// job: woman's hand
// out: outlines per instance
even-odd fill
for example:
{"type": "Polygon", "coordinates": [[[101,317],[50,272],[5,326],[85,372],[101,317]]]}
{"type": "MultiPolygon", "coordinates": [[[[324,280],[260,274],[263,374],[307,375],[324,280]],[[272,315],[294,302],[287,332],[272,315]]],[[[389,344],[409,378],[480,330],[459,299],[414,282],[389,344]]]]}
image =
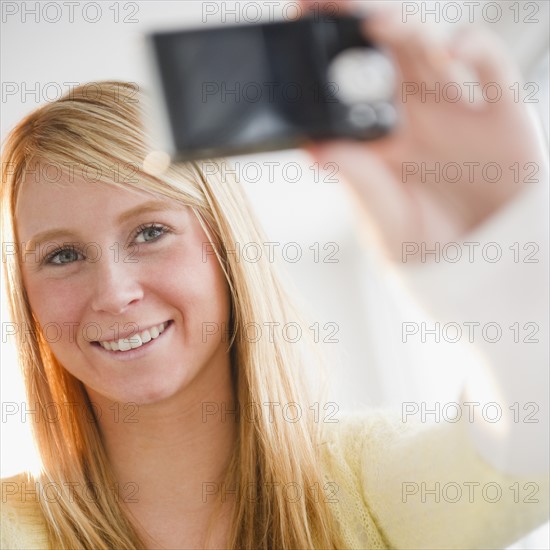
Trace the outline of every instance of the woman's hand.
{"type": "MultiPolygon", "coordinates": [[[[462,30],[446,43],[436,37],[430,25],[413,22],[402,22],[401,13],[391,9],[373,13],[365,22],[365,33],[393,56],[397,71],[395,102],[399,113],[399,126],[390,136],[371,142],[342,140],[313,144],[305,148],[322,164],[336,161],[340,172],[352,186],[365,209],[386,255],[397,262],[401,258],[403,242],[425,242],[428,249],[432,243],[455,241],[489,217],[524,188],[546,178],[547,160],[536,127],[523,101],[525,93],[521,77],[495,36],[480,30],[462,30]],[[477,75],[477,83],[455,71],[458,65],[466,66],[477,75]],[[472,101],[471,93],[481,97],[479,102],[472,101]],[[457,89],[462,91],[462,98],[456,102],[457,89]]],[[[338,7],[346,8],[346,2],[341,2],[338,7]]]]}

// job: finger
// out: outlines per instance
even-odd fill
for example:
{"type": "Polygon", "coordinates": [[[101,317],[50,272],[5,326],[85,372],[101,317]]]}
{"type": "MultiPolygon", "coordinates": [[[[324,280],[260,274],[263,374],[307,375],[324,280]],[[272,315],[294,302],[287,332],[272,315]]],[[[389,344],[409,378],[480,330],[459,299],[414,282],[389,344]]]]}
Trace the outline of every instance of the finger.
{"type": "Polygon", "coordinates": [[[448,64],[451,59],[444,36],[439,33],[431,26],[414,20],[410,21],[403,20],[401,13],[395,8],[387,9],[374,12],[366,19],[363,26],[365,34],[381,47],[387,48],[398,65],[404,81],[423,82],[431,89],[438,82],[442,82],[448,75],[447,70],[448,64]]]}
{"type": "Polygon", "coordinates": [[[486,29],[474,28],[465,28],[456,33],[449,47],[449,51],[453,58],[469,66],[477,73],[481,86],[493,82],[501,83],[503,84],[521,80],[519,72],[515,65],[510,59],[510,54],[504,45],[495,34],[486,29]]]}

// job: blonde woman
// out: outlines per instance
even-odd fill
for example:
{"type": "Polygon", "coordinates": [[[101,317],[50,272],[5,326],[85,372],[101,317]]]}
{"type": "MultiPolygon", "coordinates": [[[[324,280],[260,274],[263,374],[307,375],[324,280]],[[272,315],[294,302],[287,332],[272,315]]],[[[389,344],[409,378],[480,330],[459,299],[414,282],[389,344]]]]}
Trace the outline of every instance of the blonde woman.
{"type": "MultiPolygon", "coordinates": [[[[144,129],[144,96],[127,83],[106,81],[74,90],[70,95],[37,109],[17,125],[4,145],[2,169],[3,240],[17,245],[5,262],[12,320],[20,326],[18,346],[30,406],[42,411],[42,420],[33,426],[42,464],[40,473],[2,480],[2,548],[36,549],[191,548],[492,548],[509,544],[544,521],[548,510],[548,479],[540,463],[544,445],[528,440],[533,452],[513,453],[523,434],[513,425],[503,437],[459,422],[420,431],[381,413],[350,415],[335,423],[323,423],[311,415],[294,423],[273,410],[266,414],[265,403],[311,405],[302,371],[314,358],[303,342],[250,338],[245,329],[253,323],[294,322],[299,318],[270,263],[239,262],[227,250],[236,242],[266,241],[239,185],[205,174],[200,163],[172,164],[161,174],[143,170],[151,148],[144,129]],[[533,483],[538,487],[536,503],[523,498],[470,498],[405,502],[403,484],[417,480],[431,486],[450,482],[474,489],[491,483],[505,488],[533,483]],[[47,327],[61,328],[59,338],[47,333],[47,327]]],[[[402,159],[508,161],[547,163],[534,130],[521,105],[505,102],[474,111],[462,104],[429,104],[411,101],[404,108],[405,123],[396,135],[375,145],[336,143],[310,149],[319,158],[337,159],[364,205],[389,258],[398,258],[403,241],[445,242],[463,239],[486,222],[498,224],[503,211],[522,212],[533,204],[530,194],[512,182],[484,188],[459,182],[444,189],[401,182],[402,159]]],[[[381,17],[368,30],[392,52],[405,80],[433,81],[447,77],[444,51],[418,30],[396,41],[396,19],[381,17]]],[[[485,80],[507,80],[509,68],[500,50],[482,36],[473,33],[466,42],[455,43],[448,53],[472,64],[485,80]]],[[[516,395],[517,368],[509,359],[486,352],[504,399],[516,395]]],[[[546,368],[539,346],[529,358],[530,382],[522,385],[526,396],[539,395],[546,368]]],[[[429,290],[430,272],[420,269],[415,283],[420,295],[459,307],[448,294],[429,290]]],[[[495,301],[508,300],[503,309],[517,307],[514,298],[502,293],[483,305],[489,312],[495,301]]],[[[475,280],[459,282],[456,292],[479,292],[475,280]]],[[[474,381],[467,389],[474,400],[478,387],[474,381]]],[[[527,313],[541,312],[527,300],[527,313]]]]}

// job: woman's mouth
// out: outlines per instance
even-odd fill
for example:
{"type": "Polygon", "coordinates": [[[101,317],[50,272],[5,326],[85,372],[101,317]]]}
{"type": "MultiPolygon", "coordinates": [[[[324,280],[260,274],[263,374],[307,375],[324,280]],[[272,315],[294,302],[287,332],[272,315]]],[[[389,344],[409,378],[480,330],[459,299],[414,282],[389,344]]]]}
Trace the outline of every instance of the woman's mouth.
{"type": "Polygon", "coordinates": [[[164,331],[173,323],[173,319],[150,327],[125,338],[115,340],[93,341],[92,345],[103,348],[105,350],[111,352],[117,352],[117,355],[126,353],[126,352],[137,349],[147,347],[164,333],[164,331]]]}

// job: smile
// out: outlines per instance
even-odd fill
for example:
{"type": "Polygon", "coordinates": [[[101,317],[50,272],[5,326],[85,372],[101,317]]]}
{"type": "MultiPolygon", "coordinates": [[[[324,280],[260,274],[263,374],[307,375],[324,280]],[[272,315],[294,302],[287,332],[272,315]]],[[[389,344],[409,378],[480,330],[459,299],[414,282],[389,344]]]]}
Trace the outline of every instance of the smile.
{"type": "Polygon", "coordinates": [[[94,342],[95,345],[98,345],[108,351],[113,351],[124,352],[142,347],[153,340],[157,339],[166,329],[170,325],[172,321],[164,322],[127,337],[116,340],[94,342]]]}

